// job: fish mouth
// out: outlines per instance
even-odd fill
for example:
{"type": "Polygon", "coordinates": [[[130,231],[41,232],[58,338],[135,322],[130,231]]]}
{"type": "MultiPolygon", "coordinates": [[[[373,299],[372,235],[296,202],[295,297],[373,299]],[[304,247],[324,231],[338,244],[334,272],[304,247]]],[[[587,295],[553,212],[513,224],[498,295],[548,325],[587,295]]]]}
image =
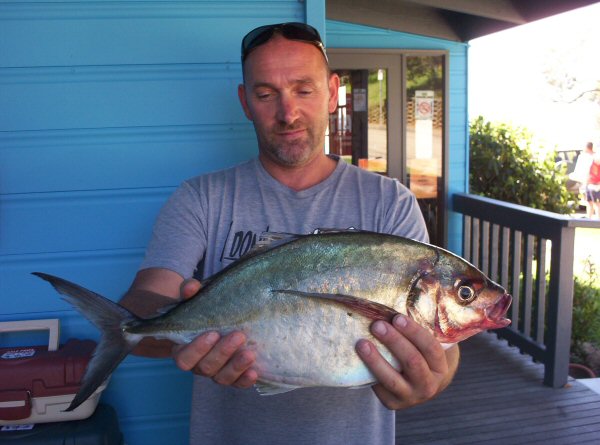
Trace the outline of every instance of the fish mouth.
{"type": "Polygon", "coordinates": [[[486,318],[485,323],[487,329],[493,329],[505,327],[511,324],[511,320],[504,317],[506,314],[512,302],[512,297],[510,294],[504,293],[493,306],[486,308],[485,313],[486,318]]]}

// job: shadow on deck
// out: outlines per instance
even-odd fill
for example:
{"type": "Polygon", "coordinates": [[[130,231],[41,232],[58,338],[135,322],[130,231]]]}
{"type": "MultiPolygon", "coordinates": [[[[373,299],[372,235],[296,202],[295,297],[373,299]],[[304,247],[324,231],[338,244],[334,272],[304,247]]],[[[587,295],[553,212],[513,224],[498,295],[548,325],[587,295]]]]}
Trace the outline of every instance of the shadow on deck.
{"type": "Polygon", "coordinates": [[[533,362],[530,356],[520,354],[517,348],[509,347],[506,341],[500,340],[492,333],[482,333],[461,343],[461,364],[453,382],[439,397],[427,403],[397,414],[396,445],[425,444],[429,445],[492,444],[514,445],[519,444],[600,444],[600,395],[572,378],[564,388],[553,389],[542,384],[544,377],[544,365],[533,362]]]}

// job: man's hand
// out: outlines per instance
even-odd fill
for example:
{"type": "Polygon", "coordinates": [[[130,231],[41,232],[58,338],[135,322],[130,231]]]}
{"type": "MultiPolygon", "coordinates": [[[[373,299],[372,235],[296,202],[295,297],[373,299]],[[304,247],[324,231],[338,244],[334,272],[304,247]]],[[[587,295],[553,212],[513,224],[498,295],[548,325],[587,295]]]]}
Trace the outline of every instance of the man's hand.
{"type": "MultiPolygon", "coordinates": [[[[256,383],[258,376],[256,371],[251,368],[256,358],[254,352],[243,348],[246,342],[246,337],[242,332],[236,331],[222,337],[216,332],[212,331],[199,336],[187,345],[175,345],[172,350],[173,357],[178,367],[183,370],[190,370],[196,374],[211,378],[217,383],[242,388],[248,388],[256,383]]],[[[192,279],[183,282],[181,286],[181,295],[183,299],[188,299],[197,293],[201,286],[199,281],[192,279]]]]}
{"type": "Polygon", "coordinates": [[[357,344],[357,351],[359,355],[375,376],[378,382],[372,389],[387,408],[396,410],[402,409],[422,403],[434,397],[444,389],[450,382],[458,367],[459,351],[457,346],[453,346],[445,351],[434,337],[426,330],[410,319],[402,315],[397,315],[391,324],[381,321],[376,321],[371,328],[373,335],[390,350],[400,363],[401,373],[393,368],[380,354],[375,346],[367,340],[360,340],[357,344]]]}

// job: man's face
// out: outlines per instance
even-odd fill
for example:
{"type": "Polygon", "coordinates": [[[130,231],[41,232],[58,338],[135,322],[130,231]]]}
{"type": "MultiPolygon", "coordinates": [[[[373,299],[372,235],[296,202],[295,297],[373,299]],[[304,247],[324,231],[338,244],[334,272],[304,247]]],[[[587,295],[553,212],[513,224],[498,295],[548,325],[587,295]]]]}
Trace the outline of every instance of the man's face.
{"type": "Polygon", "coordinates": [[[238,93],[246,116],[253,121],[258,140],[260,153],[279,165],[286,167],[302,166],[323,152],[325,132],[328,124],[328,115],[335,110],[337,103],[337,89],[339,85],[339,78],[335,75],[329,77],[324,57],[316,47],[309,43],[288,40],[277,35],[266,43],[253,50],[248,56],[245,63],[245,83],[239,87],[238,93]]]}

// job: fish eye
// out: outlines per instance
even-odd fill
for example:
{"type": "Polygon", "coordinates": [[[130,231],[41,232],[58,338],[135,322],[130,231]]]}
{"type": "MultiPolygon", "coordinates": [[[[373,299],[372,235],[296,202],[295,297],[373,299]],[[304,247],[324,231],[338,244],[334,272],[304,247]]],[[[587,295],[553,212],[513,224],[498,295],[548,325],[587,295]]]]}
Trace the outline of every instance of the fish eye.
{"type": "Polygon", "coordinates": [[[475,294],[475,291],[471,287],[462,285],[458,289],[458,295],[460,299],[464,302],[468,302],[472,300],[475,294]]]}

